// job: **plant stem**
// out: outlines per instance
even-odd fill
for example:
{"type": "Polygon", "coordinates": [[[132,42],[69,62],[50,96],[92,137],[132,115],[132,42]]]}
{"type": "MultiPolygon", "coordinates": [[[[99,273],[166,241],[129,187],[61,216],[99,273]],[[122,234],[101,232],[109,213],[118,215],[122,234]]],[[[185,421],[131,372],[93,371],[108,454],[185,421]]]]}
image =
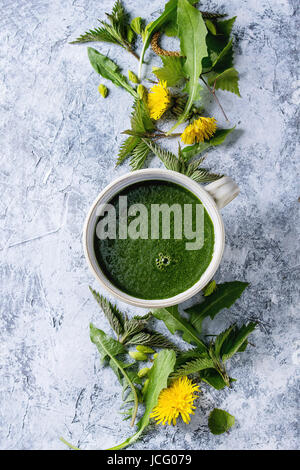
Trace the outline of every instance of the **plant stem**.
{"type": "Polygon", "coordinates": [[[139,62],[140,58],[139,55],[132,49],[131,48],[127,48],[128,53],[129,51],[139,62]]]}
{"type": "Polygon", "coordinates": [[[166,138],[170,138],[177,137],[181,136],[181,133],[175,133],[169,134],[169,135],[163,132],[155,134],[154,133],[154,137],[155,139],[166,138]]]}
{"type": "Polygon", "coordinates": [[[212,90],[201,75],[200,77],[201,79],[204,83],[214,98],[216,102],[220,108],[227,122],[229,122],[229,120],[218,98],[215,93],[215,88],[212,90]]]}
{"type": "Polygon", "coordinates": [[[67,441],[62,437],[58,438],[66,445],[70,448],[74,450],[80,450],[79,448],[73,445],[67,441]]]}

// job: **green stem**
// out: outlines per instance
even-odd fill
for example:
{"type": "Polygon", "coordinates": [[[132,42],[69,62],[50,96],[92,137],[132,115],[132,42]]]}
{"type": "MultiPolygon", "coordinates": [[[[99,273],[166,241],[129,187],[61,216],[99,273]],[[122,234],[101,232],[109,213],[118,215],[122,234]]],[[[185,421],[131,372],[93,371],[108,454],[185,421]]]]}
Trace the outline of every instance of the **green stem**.
{"type": "Polygon", "coordinates": [[[148,46],[147,41],[148,38],[145,38],[142,50],[139,61],[138,76],[139,81],[141,81],[142,67],[144,56],[148,46]]]}
{"type": "Polygon", "coordinates": [[[227,122],[229,122],[229,120],[220,102],[215,93],[215,88],[212,90],[201,75],[200,77],[203,82],[208,89],[209,91],[212,95],[216,102],[220,108],[227,122]]]}
{"type": "Polygon", "coordinates": [[[82,450],[78,448],[79,447],[74,446],[63,438],[63,437],[58,438],[66,445],[70,448],[74,450],[82,450]]]}

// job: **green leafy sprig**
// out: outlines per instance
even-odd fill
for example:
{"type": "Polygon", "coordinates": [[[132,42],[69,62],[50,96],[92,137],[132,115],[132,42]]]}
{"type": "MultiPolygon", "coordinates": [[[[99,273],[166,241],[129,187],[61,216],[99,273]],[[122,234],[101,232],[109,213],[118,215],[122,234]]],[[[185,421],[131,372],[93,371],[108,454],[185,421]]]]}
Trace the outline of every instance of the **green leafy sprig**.
{"type": "Polygon", "coordinates": [[[132,365],[130,364],[124,363],[117,358],[117,356],[125,353],[126,351],[125,347],[119,342],[110,337],[101,330],[96,328],[91,323],[90,328],[90,336],[91,340],[97,347],[104,361],[108,356],[110,366],[114,371],[120,380],[120,374],[125,380],[127,385],[130,387],[134,402],[134,408],[132,411],[132,415],[131,426],[135,425],[134,424],[138,408],[138,397],[136,389],[134,385],[131,377],[126,369],[132,365]]]}
{"type": "Polygon", "coordinates": [[[239,328],[234,324],[226,330],[218,335],[215,340],[207,344],[200,338],[204,318],[209,317],[213,320],[219,312],[225,308],[229,308],[240,296],[248,284],[238,281],[231,282],[217,285],[215,290],[204,298],[203,302],[185,311],[191,316],[189,320],[185,319],[179,312],[177,306],[157,309],[152,312],[156,318],[163,321],[168,329],[173,334],[177,331],[182,332],[182,339],[191,344],[195,344],[195,348],[186,352],[181,353],[177,358],[175,370],[173,376],[175,378],[182,376],[199,373],[202,380],[218,390],[230,385],[234,379],[230,378],[225,367],[225,362],[237,352],[243,352],[246,348],[248,344],[248,336],[256,328],[256,323],[251,322],[239,328]]]}
{"type": "Polygon", "coordinates": [[[147,325],[151,317],[150,313],[143,317],[136,316],[130,319],[124,314],[119,311],[116,306],[112,304],[104,297],[90,287],[90,290],[102,310],[114,332],[116,333],[118,342],[124,346],[131,345],[141,345],[160,348],[171,349],[178,351],[178,348],[162,334],[147,328],[147,325]]]}
{"type": "Polygon", "coordinates": [[[80,36],[75,40],[71,42],[71,44],[92,42],[95,41],[105,42],[119,45],[120,46],[132,54],[139,61],[139,57],[133,48],[136,35],[135,31],[132,28],[129,23],[129,16],[126,12],[120,0],[117,0],[114,5],[111,13],[106,15],[110,23],[99,20],[101,26],[97,28],[89,30],[80,36]]]}

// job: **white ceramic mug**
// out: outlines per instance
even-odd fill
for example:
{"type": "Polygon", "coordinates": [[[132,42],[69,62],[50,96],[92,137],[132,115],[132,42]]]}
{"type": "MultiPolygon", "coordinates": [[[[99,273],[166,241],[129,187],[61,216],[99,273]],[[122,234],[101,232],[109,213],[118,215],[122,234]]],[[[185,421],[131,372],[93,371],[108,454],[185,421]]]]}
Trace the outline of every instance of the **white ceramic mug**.
{"type": "Polygon", "coordinates": [[[219,211],[239,194],[239,189],[236,183],[230,177],[225,176],[216,181],[209,184],[204,187],[197,183],[187,176],[174,171],[159,169],[143,169],[123,175],[110,184],[101,192],[93,203],[86,218],[83,231],[83,243],[85,255],[89,266],[93,274],[103,287],[121,300],[132,305],[145,308],[152,308],[165,307],[178,304],[190,298],[203,289],[212,278],[218,268],[221,261],[224,249],[225,235],[223,222],[219,211]],[[94,238],[96,226],[98,219],[98,208],[100,204],[106,204],[116,195],[126,187],[138,182],[148,181],[146,180],[161,180],[176,183],[191,191],[202,202],[212,221],[214,228],[215,239],[214,248],[212,259],[206,270],[195,284],[187,290],[175,296],[166,299],[152,300],[142,299],[134,297],[123,292],[111,283],[111,282],[103,273],[97,261],[94,249],[94,238]]]}

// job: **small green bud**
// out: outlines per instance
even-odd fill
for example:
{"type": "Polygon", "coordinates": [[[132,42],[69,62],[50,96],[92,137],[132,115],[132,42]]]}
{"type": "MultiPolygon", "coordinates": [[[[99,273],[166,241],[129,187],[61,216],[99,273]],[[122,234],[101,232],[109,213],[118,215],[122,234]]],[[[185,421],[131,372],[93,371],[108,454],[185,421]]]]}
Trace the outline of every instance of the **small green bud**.
{"type": "Polygon", "coordinates": [[[98,87],[98,90],[100,94],[101,94],[103,98],[106,98],[108,94],[108,90],[106,86],[102,84],[101,83],[98,87]]]}
{"type": "Polygon", "coordinates": [[[156,352],[151,348],[147,346],[141,345],[139,345],[135,348],[139,351],[146,354],[151,354],[156,352]]]}
{"type": "Polygon", "coordinates": [[[142,395],[146,395],[145,394],[147,391],[149,383],[149,379],[145,379],[147,380],[145,381],[142,389],[142,395]]]}
{"type": "Polygon", "coordinates": [[[139,80],[137,76],[130,70],[129,69],[128,74],[129,80],[133,83],[138,84],[139,82],[139,80]]]}
{"type": "Polygon", "coordinates": [[[217,288],[216,281],[214,280],[210,282],[204,289],[204,296],[207,297],[205,296],[210,296],[217,288]]]}
{"type": "Polygon", "coordinates": [[[214,35],[218,34],[217,33],[217,32],[216,28],[214,24],[211,20],[207,19],[205,21],[207,29],[214,35]]]}
{"type": "Polygon", "coordinates": [[[146,367],[144,368],[139,370],[137,375],[138,375],[139,378],[142,378],[147,375],[150,369],[151,368],[146,367]]]}
{"type": "Polygon", "coordinates": [[[137,351],[129,351],[129,356],[135,360],[140,361],[147,361],[148,359],[147,355],[141,352],[137,351]]]}
{"type": "Polygon", "coordinates": [[[153,359],[156,359],[158,357],[158,353],[156,353],[153,355],[153,359]]]}
{"type": "Polygon", "coordinates": [[[135,36],[135,34],[132,28],[128,28],[127,33],[127,40],[130,44],[132,43],[135,36]]]}
{"type": "Polygon", "coordinates": [[[139,84],[137,88],[137,92],[140,98],[140,99],[145,100],[147,100],[147,89],[141,84],[139,84]]]}

